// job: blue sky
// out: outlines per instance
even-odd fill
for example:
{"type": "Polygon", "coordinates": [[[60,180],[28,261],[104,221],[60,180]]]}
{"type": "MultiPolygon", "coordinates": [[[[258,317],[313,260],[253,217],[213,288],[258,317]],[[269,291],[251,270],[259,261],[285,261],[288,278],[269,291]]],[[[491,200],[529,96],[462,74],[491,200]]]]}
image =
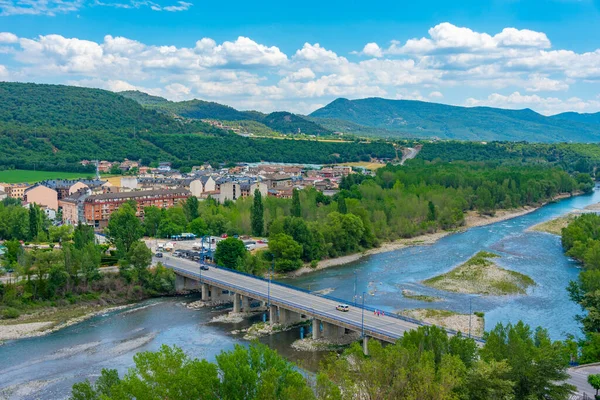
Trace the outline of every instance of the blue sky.
{"type": "Polygon", "coordinates": [[[174,100],[197,98],[222,102],[238,108],[268,111],[285,109],[306,114],[338,97],[359,98],[375,96],[398,99],[415,99],[467,106],[486,105],[507,108],[531,108],[547,115],[565,111],[600,112],[600,0],[494,1],[385,1],[371,2],[313,1],[295,2],[255,1],[201,2],[192,0],[0,0],[0,80],[71,84],[115,90],[138,89],[174,100]]]}

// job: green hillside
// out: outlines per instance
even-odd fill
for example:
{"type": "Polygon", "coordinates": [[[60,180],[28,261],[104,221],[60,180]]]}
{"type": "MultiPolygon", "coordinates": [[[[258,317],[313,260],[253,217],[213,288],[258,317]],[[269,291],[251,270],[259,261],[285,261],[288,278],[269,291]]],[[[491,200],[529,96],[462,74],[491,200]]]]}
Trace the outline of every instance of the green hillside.
{"type": "Polygon", "coordinates": [[[580,123],[593,124],[600,124],[600,112],[596,113],[586,113],[568,112],[563,113],[552,116],[552,118],[557,119],[566,120],[580,123]]]}
{"type": "MultiPolygon", "coordinates": [[[[349,143],[327,143],[312,141],[267,139],[257,140],[246,138],[223,131],[200,121],[176,118],[170,114],[143,107],[136,101],[108,91],[69,86],[16,83],[0,83],[0,169],[7,168],[88,172],[89,168],[81,167],[78,163],[83,159],[103,159],[107,160],[140,159],[145,164],[155,161],[171,161],[176,165],[196,165],[206,162],[246,162],[267,161],[316,163],[356,161],[374,156],[390,158],[394,156],[393,146],[383,143],[361,144],[357,142],[349,143]]],[[[156,98],[140,96],[156,104],[162,102],[156,98]]],[[[276,117],[270,123],[281,123],[276,117]]]]}
{"type": "Polygon", "coordinates": [[[212,119],[224,121],[251,121],[258,122],[275,131],[285,134],[293,134],[302,133],[308,135],[327,135],[333,133],[328,129],[324,128],[316,123],[305,118],[288,112],[274,112],[268,115],[255,111],[239,111],[231,107],[217,103],[194,99],[194,100],[175,102],[169,101],[163,98],[149,95],[138,91],[127,91],[119,93],[123,96],[134,100],[147,108],[170,113],[187,118],[196,119],[212,119]]]}
{"type": "MultiPolygon", "coordinates": [[[[443,139],[486,141],[496,140],[544,142],[600,142],[600,127],[594,125],[543,116],[529,109],[519,110],[509,110],[486,107],[475,107],[471,108],[408,100],[390,100],[379,98],[368,98],[358,100],[338,99],[326,106],[311,113],[312,120],[317,122],[324,118],[323,125],[336,130],[336,124],[343,129],[343,121],[378,129],[384,130],[398,137],[437,137],[443,139]]],[[[381,132],[380,136],[390,136],[381,132]]]]}

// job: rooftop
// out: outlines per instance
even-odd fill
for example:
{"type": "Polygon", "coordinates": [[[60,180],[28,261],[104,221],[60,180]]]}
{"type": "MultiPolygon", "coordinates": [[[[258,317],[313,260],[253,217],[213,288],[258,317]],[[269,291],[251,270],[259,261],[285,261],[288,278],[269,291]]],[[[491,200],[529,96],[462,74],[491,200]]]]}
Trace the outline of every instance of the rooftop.
{"type": "Polygon", "coordinates": [[[145,191],[124,192],[118,193],[110,193],[95,195],[91,196],[86,199],[87,202],[91,202],[97,200],[124,199],[132,199],[145,197],[152,196],[179,196],[177,195],[189,196],[191,193],[186,189],[181,188],[179,189],[153,190],[145,191]]]}

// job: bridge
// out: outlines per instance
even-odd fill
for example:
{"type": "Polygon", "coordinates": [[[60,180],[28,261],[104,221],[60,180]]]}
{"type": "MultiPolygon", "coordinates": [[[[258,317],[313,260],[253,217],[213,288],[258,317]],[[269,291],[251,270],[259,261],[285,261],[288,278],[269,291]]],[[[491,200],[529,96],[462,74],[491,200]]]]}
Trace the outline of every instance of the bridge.
{"type": "MultiPolygon", "coordinates": [[[[252,301],[259,301],[268,307],[269,323],[289,325],[303,321],[312,320],[312,338],[338,338],[351,331],[360,333],[363,339],[363,350],[367,352],[367,338],[370,337],[392,343],[403,336],[404,332],[418,328],[426,323],[394,314],[376,315],[373,308],[359,305],[350,307],[349,311],[343,312],[336,310],[336,306],[345,301],[324,295],[318,295],[302,289],[221,267],[211,267],[206,271],[200,270],[198,263],[183,259],[166,256],[162,263],[175,271],[177,290],[200,289],[202,301],[232,301],[234,313],[251,311],[252,301]]],[[[458,332],[449,331],[450,335],[458,332]]]]}

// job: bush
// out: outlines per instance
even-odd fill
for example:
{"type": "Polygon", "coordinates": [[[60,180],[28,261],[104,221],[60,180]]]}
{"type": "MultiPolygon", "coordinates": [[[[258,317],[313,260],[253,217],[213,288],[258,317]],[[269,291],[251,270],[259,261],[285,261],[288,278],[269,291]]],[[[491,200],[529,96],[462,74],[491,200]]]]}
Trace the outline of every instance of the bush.
{"type": "Polygon", "coordinates": [[[4,309],[2,315],[4,320],[5,319],[14,319],[19,317],[20,315],[20,313],[18,309],[9,307],[9,308],[4,309]]]}
{"type": "Polygon", "coordinates": [[[484,318],[485,314],[484,312],[476,311],[475,310],[474,315],[475,315],[480,318],[484,318]]]}

